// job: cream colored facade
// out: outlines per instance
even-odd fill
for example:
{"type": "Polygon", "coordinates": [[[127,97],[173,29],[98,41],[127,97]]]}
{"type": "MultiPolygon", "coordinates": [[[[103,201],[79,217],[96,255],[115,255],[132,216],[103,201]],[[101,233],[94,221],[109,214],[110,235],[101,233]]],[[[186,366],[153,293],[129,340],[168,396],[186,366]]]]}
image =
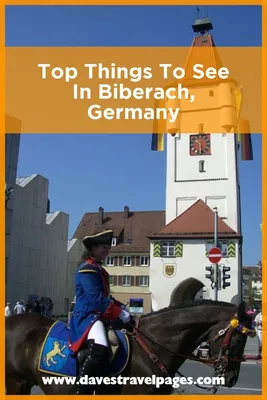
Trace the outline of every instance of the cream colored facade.
{"type": "MultiPolygon", "coordinates": [[[[134,254],[128,253],[122,254],[110,252],[110,254],[103,264],[103,266],[110,275],[110,287],[112,295],[118,300],[130,307],[130,299],[143,299],[143,313],[147,313],[151,312],[151,303],[149,287],[149,281],[150,267],[149,254],[145,253],[134,254]],[[148,264],[142,266],[139,264],[148,264]],[[132,265],[124,265],[125,263],[132,265]]],[[[75,293],[75,282],[74,278],[77,267],[82,255],[84,248],[81,240],[77,239],[72,239],[68,245],[67,270],[67,295],[66,304],[70,304],[74,297],[75,293]]]]}

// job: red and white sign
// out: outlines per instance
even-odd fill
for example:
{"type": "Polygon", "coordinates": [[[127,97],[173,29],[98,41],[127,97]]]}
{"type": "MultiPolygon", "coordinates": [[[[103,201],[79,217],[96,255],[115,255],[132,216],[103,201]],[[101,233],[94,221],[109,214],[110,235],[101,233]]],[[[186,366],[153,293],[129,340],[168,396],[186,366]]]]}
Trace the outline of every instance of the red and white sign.
{"type": "Polygon", "coordinates": [[[208,257],[210,262],[214,264],[216,264],[220,261],[222,257],[222,253],[220,249],[216,247],[212,248],[209,252],[209,253],[208,257]]]}

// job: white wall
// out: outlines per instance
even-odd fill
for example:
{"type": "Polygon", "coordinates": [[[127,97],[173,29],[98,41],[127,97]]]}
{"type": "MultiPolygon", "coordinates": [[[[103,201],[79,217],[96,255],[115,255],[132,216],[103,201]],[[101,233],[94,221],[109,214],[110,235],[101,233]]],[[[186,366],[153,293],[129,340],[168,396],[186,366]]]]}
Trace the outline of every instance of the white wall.
{"type": "Polygon", "coordinates": [[[220,133],[211,135],[211,155],[203,156],[189,156],[190,134],[178,134],[174,137],[167,135],[167,168],[166,191],[166,224],[174,219],[192,205],[196,200],[201,199],[208,204],[211,208],[218,207],[219,217],[227,218],[224,221],[233,229],[238,232],[239,220],[239,214],[237,182],[236,177],[236,147],[234,134],[222,134],[220,133]],[[199,160],[204,160],[206,173],[199,172],[199,160]]]}
{"type": "Polygon", "coordinates": [[[14,195],[14,209],[12,234],[10,237],[11,253],[9,263],[6,292],[6,299],[14,305],[15,302],[22,299],[27,302],[29,295],[37,295],[40,297],[51,297],[54,303],[54,312],[62,314],[66,288],[66,278],[67,244],[69,217],[66,213],[58,212],[52,214],[46,221],[47,213],[48,185],[48,180],[40,175],[33,175],[29,177],[16,179],[18,183],[14,195]]]}
{"type": "MultiPolygon", "coordinates": [[[[205,278],[205,274],[209,272],[205,270],[205,267],[210,265],[206,253],[205,240],[183,240],[183,257],[179,258],[171,258],[153,257],[153,245],[154,241],[151,242],[151,250],[150,255],[151,259],[150,272],[150,286],[149,288],[152,295],[152,306],[154,311],[158,310],[169,305],[171,296],[175,288],[185,280],[191,277],[196,279],[203,283],[211,294],[211,298],[214,299],[213,295],[213,291],[210,286],[210,280],[205,278]],[[169,278],[164,275],[164,264],[174,264],[176,267],[176,272],[175,276],[169,278]]],[[[239,263],[238,246],[236,241],[236,258],[223,258],[220,264],[231,267],[230,276],[231,274],[231,286],[218,292],[218,300],[221,301],[231,302],[232,298],[238,294],[238,267],[239,263]]]]}
{"type": "Polygon", "coordinates": [[[81,257],[85,249],[83,244],[81,240],[79,239],[73,239],[68,242],[67,261],[67,282],[66,286],[67,286],[66,298],[67,296],[69,307],[71,302],[72,302],[75,295],[75,273],[78,267],[78,265],[81,259],[81,257]]]}

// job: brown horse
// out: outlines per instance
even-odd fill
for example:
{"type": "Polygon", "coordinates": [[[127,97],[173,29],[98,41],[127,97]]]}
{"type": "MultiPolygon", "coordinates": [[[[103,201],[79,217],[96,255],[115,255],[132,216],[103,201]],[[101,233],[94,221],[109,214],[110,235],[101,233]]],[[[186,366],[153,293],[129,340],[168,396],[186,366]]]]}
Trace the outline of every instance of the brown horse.
{"type": "MultiPolygon", "coordinates": [[[[130,377],[149,377],[153,375],[173,378],[186,359],[191,357],[192,353],[201,342],[206,341],[210,343],[211,361],[216,375],[224,377],[226,387],[231,387],[235,385],[238,379],[243,353],[247,338],[246,334],[242,333],[230,325],[230,321],[237,319],[242,326],[251,327],[251,318],[245,313],[244,302],[237,307],[231,304],[204,300],[206,301],[185,303],[179,306],[171,307],[139,317],[138,328],[128,333],[131,350],[131,354],[127,365],[121,376],[130,377]]],[[[53,384],[45,386],[41,377],[52,376],[39,371],[37,367],[41,347],[46,335],[54,321],[46,317],[33,313],[11,316],[6,319],[6,394],[30,394],[32,386],[39,386],[45,394],[74,394],[77,386],[59,385],[53,384]]],[[[129,383],[123,386],[113,385],[100,386],[95,394],[171,394],[173,387],[169,384],[165,384],[159,387],[144,384],[134,386],[129,383]]]]}

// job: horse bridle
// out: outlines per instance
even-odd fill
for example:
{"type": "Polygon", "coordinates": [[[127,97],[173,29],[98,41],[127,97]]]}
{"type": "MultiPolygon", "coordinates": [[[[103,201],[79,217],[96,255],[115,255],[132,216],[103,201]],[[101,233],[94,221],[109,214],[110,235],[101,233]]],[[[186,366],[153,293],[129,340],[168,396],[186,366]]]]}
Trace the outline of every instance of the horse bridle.
{"type": "MultiPolygon", "coordinates": [[[[253,338],[256,334],[255,328],[249,329],[239,322],[237,314],[235,314],[234,317],[226,327],[225,329],[219,330],[217,334],[206,342],[208,346],[212,343],[216,342],[220,337],[225,336],[217,358],[212,358],[213,362],[209,363],[213,368],[216,377],[224,376],[228,366],[229,360],[242,362],[243,359],[229,357],[229,353],[232,335],[236,331],[238,331],[253,338]]],[[[135,325],[131,324],[133,332],[130,332],[124,329],[123,331],[136,340],[141,347],[146,353],[152,362],[155,363],[165,376],[170,376],[165,366],[158,356],[150,350],[148,346],[143,342],[142,336],[148,340],[148,341],[164,351],[176,355],[184,357],[196,361],[200,360],[196,357],[186,356],[168,349],[148,337],[142,332],[139,329],[139,323],[140,319],[139,317],[135,319],[135,325]]],[[[218,388],[217,386],[210,387],[206,387],[195,384],[196,387],[210,391],[213,390],[214,395],[217,392],[218,388]]],[[[180,376],[185,377],[178,370],[177,372],[180,376]]]]}

